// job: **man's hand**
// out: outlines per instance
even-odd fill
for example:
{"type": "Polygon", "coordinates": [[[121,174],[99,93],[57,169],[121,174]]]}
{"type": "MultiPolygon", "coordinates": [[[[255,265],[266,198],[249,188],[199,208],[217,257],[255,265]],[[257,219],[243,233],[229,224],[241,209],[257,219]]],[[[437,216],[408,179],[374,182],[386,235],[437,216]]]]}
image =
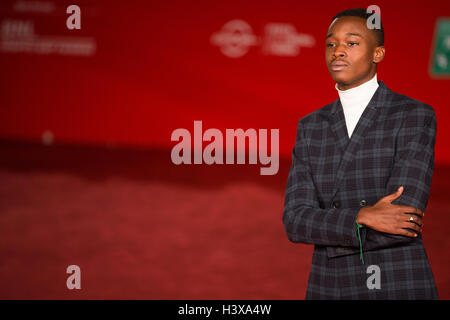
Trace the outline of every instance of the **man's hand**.
{"type": "Polygon", "coordinates": [[[359,212],[357,217],[356,222],[378,231],[387,233],[407,236],[412,237],[417,237],[417,235],[421,230],[423,222],[422,221],[423,214],[421,210],[413,207],[400,205],[391,204],[391,202],[400,197],[404,189],[402,185],[397,191],[380,199],[375,205],[362,208],[359,212]],[[415,230],[417,233],[403,229],[405,228],[415,230]]]}

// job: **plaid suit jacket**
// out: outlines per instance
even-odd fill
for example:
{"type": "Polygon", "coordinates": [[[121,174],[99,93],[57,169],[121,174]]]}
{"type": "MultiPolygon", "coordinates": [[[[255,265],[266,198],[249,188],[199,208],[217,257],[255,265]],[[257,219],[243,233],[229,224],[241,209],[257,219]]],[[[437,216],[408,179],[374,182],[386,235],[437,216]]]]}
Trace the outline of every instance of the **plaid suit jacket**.
{"type": "Polygon", "coordinates": [[[402,195],[391,203],[416,207],[425,212],[428,200],[434,167],[434,150],[436,135],[436,116],[432,107],[392,91],[380,80],[379,87],[364,111],[350,139],[348,135],[342,106],[339,99],[299,119],[296,141],[292,154],[292,163],[287,182],[283,215],[283,223],[289,240],[296,243],[314,244],[314,250],[306,295],[306,299],[437,299],[438,295],[421,236],[414,238],[384,233],[365,227],[361,229],[359,240],[355,227],[356,217],[361,207],[374,204],[382,197],[395,192],[402,184],[404,188],[402,195]],[[367,283],[373,271],[367,269],[371,264],[380,267],[380,289],[369,289],[367,283]],[[359,256],[361,247],[363,251],[364,265],[359,256]]]}

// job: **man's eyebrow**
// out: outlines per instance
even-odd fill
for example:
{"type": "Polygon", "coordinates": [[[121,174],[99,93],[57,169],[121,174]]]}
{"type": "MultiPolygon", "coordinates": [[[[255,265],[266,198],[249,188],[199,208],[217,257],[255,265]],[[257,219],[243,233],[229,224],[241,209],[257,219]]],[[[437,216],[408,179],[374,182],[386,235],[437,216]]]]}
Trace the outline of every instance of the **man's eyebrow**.
{"type": "MultiPolygon", "coordinates": [[[[347,36],[357,36],[362,37],[362,35],[357,33],[346,33],[347,36]]],[[[329,33],[326,38],[327,40],[328,38],[333,36],[333,33],[329,33]]]]}
{"type": "Polygon", "coordinates": [[[357,36],[362,37],[362,35],[357,33],[346,33],[346,35],[351,36],[357,36]]]}

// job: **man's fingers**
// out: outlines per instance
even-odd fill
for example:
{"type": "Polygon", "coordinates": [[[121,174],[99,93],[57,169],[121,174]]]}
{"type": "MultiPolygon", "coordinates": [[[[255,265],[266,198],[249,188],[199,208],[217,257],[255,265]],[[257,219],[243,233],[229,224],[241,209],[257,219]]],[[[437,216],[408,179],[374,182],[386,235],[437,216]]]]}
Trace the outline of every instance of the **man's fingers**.
{"type": "Polygon", "coordinates": [[[420,232],[421,227],[418,225],[412,222],[405,222],[402,224],[402,228],[406,228],[417,231],[418,232],[420,232]]]}
{"type": "Polygon", "coordinates": [[[415,238],[416,236],[417,238],[417,234],[411,231],[410,231],[403,229],[398,233],[398,234],[406,236],[415,238]]]}
{"type": "Polygon", "coordinates": [[[414,207],[409,206],[397,205],[398,209],[405,213],[412,213],[417,215],[421,217],[423,216],[423,212],[419,209],[414,207]]]}
{"type": "Polygon", "coordinates": [[[417,224],[418,226],[422,226],[423,222],[423,219],[419,216],[415,215],[411,215],[405,214],[405,217],[409,223],[410,222],[417,224]]]}
{"type": "Polygon", "coordinates": [[[388,195],[384,197],[384,198],[390,202],[394,201],[394,200],[400,196],[404,189],[403,186],[400,186],[395,192],[388,195]]]}

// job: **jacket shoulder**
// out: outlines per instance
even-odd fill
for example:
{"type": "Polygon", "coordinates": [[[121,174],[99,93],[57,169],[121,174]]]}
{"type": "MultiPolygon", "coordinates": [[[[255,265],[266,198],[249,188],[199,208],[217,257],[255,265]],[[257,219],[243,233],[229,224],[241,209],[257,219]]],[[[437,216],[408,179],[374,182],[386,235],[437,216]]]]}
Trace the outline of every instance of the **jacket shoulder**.
{"type": "Polygon", "coordinates": [[[396,92],[390,91],[389,107],[395,111],[400,111],[410,117],[418,116],[431,117],[436,117],[434,108],[430,105],[402,94],[396,92]]]}
{"type": "Polygon", "coordinates": [[[304,116],[299,119],[299,125],[300,123],[305,127],[315,126],[319,124],[324,120],[326,120],[329,115],[332,111],[333,104],[337,102],[337,100],[334,101],[304,116]]]}

